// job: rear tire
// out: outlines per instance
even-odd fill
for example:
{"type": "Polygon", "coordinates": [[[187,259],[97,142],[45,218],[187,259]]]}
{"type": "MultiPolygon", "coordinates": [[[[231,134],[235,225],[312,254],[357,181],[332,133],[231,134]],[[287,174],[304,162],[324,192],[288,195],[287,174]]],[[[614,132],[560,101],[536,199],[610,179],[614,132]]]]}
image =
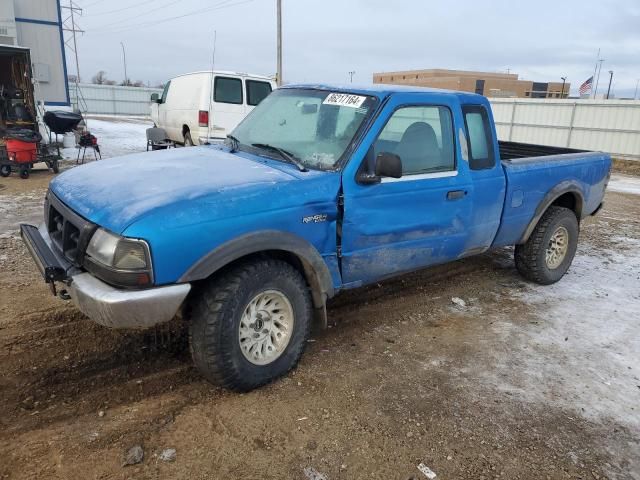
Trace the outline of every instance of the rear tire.
{"type": "Polygon", "coordinates": [[[20,177],[23,179],[28,179],[30,175],[30,173],[28,169],[24,169],[20,171],[20,177]]]}
{"type": "Polygon", "coordinates": [[[286,373],[296,365],[306,345],[310,332],[312,317],[312,307],[309,289],[304,278],[299,271],[286,262],[272,259],[259,259],[237,265],[201,287],[187,308],[186,316],[190,321],[190,347],[194,363],[203,376],[211,382],[238,391],[248,391],[270,382],[286,373]]]}
{"type": "Polygon", "coordinates": [[[543,285],[553,284],[561,279],[568,270],[576,253],[579,231],[579,224],[574,212],[567,208],[552,206],[545,212],[526,243],[515,247],[515,264],[521,275],[530,280],[543,285]]]}
{"type": "Polygon", "coordinates": [[[0,176],[4,177],[8,177],[11,173],[11,167],[7,165],[4,165],[0,166],[0,176]]]}
{"type": "Polygon", "coordinates": [[[186,131],[184,135],[184,146],[187,147],[194,146],[194,144],[191,135],[189,131],[186,131]]]}

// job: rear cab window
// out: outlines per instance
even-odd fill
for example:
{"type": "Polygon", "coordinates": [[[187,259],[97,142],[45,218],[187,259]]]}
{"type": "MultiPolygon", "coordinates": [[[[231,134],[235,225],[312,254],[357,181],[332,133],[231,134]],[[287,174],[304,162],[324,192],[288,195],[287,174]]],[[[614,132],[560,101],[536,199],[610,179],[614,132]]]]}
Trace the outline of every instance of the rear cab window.
{"type": "Polygon", "coordinates": [[[214,102],[218,103],[237,104],[243,104],[243,95],[242,80],[238,78],[216,76],[214,84],[214,102]]]}
{"type": "Polygon", "coordinates": [[[247,102],[248,106],[256,106],[265,98],[271,93],[272,89],[271,85],[269,82],[253,80],[246,80],[247,102]]]}
{"type": "Polygon", "coordinates": [[[462,109],[463,113],[469,150],[469,165],[471,170],[477,170],[490,169],[495,166],[495,156],[491,126],[489,120],[488,112],[484,106],[478,105],[465,105],[462,109]]]}

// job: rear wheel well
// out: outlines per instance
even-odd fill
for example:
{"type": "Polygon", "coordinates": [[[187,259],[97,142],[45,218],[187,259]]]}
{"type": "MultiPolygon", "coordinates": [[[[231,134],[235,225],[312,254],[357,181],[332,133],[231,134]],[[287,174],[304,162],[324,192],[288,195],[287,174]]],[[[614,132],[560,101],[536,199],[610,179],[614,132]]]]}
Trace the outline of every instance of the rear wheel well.
{"type": "Polygon", "coordinates": [[[190,130],[189,128],[185,123],[182,127],[182,132],[183,138],[188,132],[189,134],[190,130]]]}
{"type": "Polygon", "coordinates": [[[563,207],[568,209],[572,211],[576,216],[579,222],[580,221],[582,212],[582,201],[576,194],[571,192],[567,192],[554,200],[549,207],[554,206],[563,207]]]}

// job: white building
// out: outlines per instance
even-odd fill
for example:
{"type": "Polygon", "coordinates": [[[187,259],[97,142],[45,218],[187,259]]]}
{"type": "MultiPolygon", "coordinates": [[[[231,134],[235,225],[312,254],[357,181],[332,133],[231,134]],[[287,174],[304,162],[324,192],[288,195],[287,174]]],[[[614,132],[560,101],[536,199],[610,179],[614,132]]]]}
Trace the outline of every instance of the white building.
{"type": "Polygon", "coordinates": [[[35,81],[35,93],[37,101],[44,101],[46,106],[66,106],[70,105],[62,23],[60,0],[0,0],[0,45],[10,45],[30,48],[33,77],[35,81]]]}

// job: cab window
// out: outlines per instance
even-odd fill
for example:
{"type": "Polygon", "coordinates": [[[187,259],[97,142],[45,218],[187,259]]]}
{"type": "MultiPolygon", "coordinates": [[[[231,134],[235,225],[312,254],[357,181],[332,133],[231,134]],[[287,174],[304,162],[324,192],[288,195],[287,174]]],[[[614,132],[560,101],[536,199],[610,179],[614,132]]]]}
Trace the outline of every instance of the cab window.
{"type": "Polygon", "coordinates": [[[218,103],[239,104],[243,104],[242,80],[237,78],[223,77],[216,77],[214,84],[214,102],[218,103]]]}
{"type": "Polygon", "coordinates": [[[272,89],[271,84],[267,82],[251,80],[246,80],[247,102],[248,106],[254,106],[258,105],[261,101],[271,93],[272,89]]]}
{"type": "Polygon", "coordinates": [[[395,111],[380,134],[374,145],[374,158],[381,152],[393,153],[399,156],[402,162],[403,176],[451,171],[455,170],[454,140],[451,111],[446,107],[442,106],[412,106],[401,108],[395,111]]]}

